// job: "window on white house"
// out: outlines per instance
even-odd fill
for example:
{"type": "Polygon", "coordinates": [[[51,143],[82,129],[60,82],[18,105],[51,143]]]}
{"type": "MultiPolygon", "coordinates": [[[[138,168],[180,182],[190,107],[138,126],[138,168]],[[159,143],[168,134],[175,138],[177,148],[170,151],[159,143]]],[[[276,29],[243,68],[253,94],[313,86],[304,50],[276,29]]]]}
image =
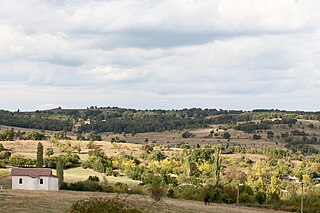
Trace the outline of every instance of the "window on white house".
{"type": "Polygon", "coordinates": [[[40,182],[40,184],[43,184],[43,179],[41,177],[40,182]]]}
{"type": "Polygon", "coordinates": [[[22,184],[22,178],[19,179],[19,184],[22,184]]]}

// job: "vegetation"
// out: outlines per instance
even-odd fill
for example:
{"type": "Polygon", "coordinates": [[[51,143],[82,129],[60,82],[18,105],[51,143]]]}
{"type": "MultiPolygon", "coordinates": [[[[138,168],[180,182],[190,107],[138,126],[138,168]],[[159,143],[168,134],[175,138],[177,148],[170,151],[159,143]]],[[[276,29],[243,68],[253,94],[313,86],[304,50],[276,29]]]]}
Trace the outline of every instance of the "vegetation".
{"type": "Polygon", "coordinates": [[[291,180],[298,179],[304,183],[305,212],[316,212],[319,207],[320,190],[318,179],[320,175],[320,154],[319,113],[292,112],[272,110],[261,110],[249,112],[200,109],[168,110],[137,110],[113,108],[92,108],[85,110],[55,110],[34,112],[50,119],[61,117],[72,123],[72,132],[60,130],[53,133],[32,131],[22,132],[9,128],[1,131],[1,139],[4,145],[0,146],[0,168],[5,166],[42,167],[57,168],[57,175],[63,177],[63,168],[79,167],[95,171],[83,179],[63,182],[63,178],[60,178],[61,189],[81,191],[151,194],[153,201],[158,201],[164,197],[177,198],[220,203],[236,203],[238,199],[242,205],[258,206],[293,211],[299,210],[299,200],[302,193],[300,184],[291,180]],[[38,142],[37,161],[15,153],[11,156],[15,140],[23,145],[28,142],[17,139],[41,140],[42,136],[47,138],[51,137],[50,141],[44,141],[46,149],[46,158],[43,160],[43,146],[38,142]],[[133,189],[127,184],[108,180],[119,180],[124,177],[132,180],[139,181],[140,185],[133,189]],[[133,141],[140,144],[131,149],[133,141]],[[166,134],[166,139],[156,140],[166,134]],[[76,139],[89,141],[73,141],[76,139]],[[11,149],[5,144],[11,144],[11,149]],[[42,161],[41,166],[37,164],[42,161]]]}
{"type": "Polygon", "coordinates": [[[63,167],[64,169],[63,161],[61,157],[58,157],[58,158],[56,166],[56,171],[58,178],[58,183],[60,189],[64,181],[64,174],[63,167]]]}
{"type": "Polygon", "coordinates": [[[107,213],[111,212],[126,213],[140,213],[141,211],[136,209],[132,207],[129,207],[125,200],[122,200],[118,197],[112,199],[106,198],[91,197],[91,198],[83,200],[78,201],[71,206],[70,212],[75,213],[92,212],[107,213]]]}
{"type": "Polygon", "coordinates": [[[43,155],[43,146],[41,142],[39,142],[37,148],[37,154],[36,167],[38,168],[42,168],[44,164],[43,155]]]}

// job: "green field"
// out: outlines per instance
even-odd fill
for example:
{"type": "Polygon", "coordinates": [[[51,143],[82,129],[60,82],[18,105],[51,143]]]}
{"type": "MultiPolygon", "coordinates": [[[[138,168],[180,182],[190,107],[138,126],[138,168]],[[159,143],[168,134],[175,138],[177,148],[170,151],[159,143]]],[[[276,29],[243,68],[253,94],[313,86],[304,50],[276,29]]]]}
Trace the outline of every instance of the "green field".
{"type": "MultiPolygon", "coordinates": [[[[84,169],[81,167],[75,167],[77,168],[73,168],[64,170],[64,178],[65,182],[71,182],[82,181],[87,180],[89,176],[95,176],[99,177],[100,181],[102,181],[104,180],[104,176],[108,183],[109,183],[113,184],[118,182],[127,184],[133,186],[133,185],[137,185],[141,182],[140,181],[136,181],[124,176],[118,177],[109,176],[105,176],[104,174],[97,172],[94,171],[90,169],[84,169]]],[[[55,174],[55,169],[54,172],[55,174]]]]}
{"type": "Polygon", "coordinates": [[[10,169],[0,169],[0,176],[2,176],[10,173],[10,169]]]}

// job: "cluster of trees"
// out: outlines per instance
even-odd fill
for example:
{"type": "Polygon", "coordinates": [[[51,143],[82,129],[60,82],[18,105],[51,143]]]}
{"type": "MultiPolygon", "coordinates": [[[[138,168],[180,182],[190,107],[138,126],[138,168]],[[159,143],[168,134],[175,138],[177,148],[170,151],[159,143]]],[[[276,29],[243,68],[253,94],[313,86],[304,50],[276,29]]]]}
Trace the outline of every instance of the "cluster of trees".
{"type": "Polygon", "coordinates": [[[270,128],[270,124],[272,124],[268,121],[263,121],[259,123],[250,122],[239,124],[233,127],[236,131],[237,130],[243,131],[249,133],[253,133],[257,130],[266,130],[270,128]]]}
{"type": "Polygon", "coordinates": [[[72,131],[73,121],[71,118],[67,117],[63,117],[61,116],[57,117],[51,116],[46,113],[28,112],[12,112],[1,110],[0,111],[0,124],[3,125],[17,127],[36,129],[45,130],[62,131],[72,131]]]}
{"type": "Polygon", "coordinates": [[[41,132],[33,130],[26,132],[16,131],[12,128],[10,128],[0,132],[0,141],[11,141],[16,139],[33,140],[44,140],[48,137],[43,133],[45,132],[41,132]]]}
{"type": "Polygon", "coordinates": [[[10,141],[14,139],[14,130],[12,129],[8,129],[2,132],[0,132],[0,141],[10,141]]]}
{"type": "Polygon", "coordinates": [[[217,123],[234,123],[238,121],[242,121],[247,119],[247,116],[241,116],[242,111],[230,110],[203,109],[197,108],[178,110],[141,110],[114,108],[94,108],[96,107],[85,110],[66,110],[60,109],[31,112],[12,112],[1,110],[0,113],[0,124],[11,126],[46,130],[61,131],[71,131],[73,126],[76,122],[81,120],[83,121],[88,119],[92,120],[91,124],[82,125],[79,131],[86,132],[94,131],[99,132],[113,132],[118,133],[125,132],[129,133],[142,132],[150,132],[170,130],[206,127],[210,124],[217,123]]]}
{"type": "Polygon", "coordinates": [[[92,147],[94,148],[89,151],[89,156],[87,160],[86,161],[82,163],[82,167],[85,168],[90,168],[94,170],[102,173],[106,173],[108,175],[112,175],[113,173],[113,169],[112,160],[108,158],[108,156],[98,147],[92,147]]]}

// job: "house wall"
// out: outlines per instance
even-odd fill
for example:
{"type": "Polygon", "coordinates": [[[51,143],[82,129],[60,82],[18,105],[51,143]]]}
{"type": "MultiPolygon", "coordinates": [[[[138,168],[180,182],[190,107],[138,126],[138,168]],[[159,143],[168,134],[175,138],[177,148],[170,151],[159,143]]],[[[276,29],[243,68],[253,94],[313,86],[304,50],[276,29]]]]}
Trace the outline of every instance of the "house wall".
{"type": "Polygon", "coordinates": [[[32,178],[28,176],[12,176],[12,189],[16,189],[33,190],[58,190],[58,178],[54,177],[41,177],[32,178]],[[19,184],[19,179],[22,178],[22,184],[19,184]],[[42,178],[43,180],[43,184],[40,184],[40,179],[42,178]]]}

